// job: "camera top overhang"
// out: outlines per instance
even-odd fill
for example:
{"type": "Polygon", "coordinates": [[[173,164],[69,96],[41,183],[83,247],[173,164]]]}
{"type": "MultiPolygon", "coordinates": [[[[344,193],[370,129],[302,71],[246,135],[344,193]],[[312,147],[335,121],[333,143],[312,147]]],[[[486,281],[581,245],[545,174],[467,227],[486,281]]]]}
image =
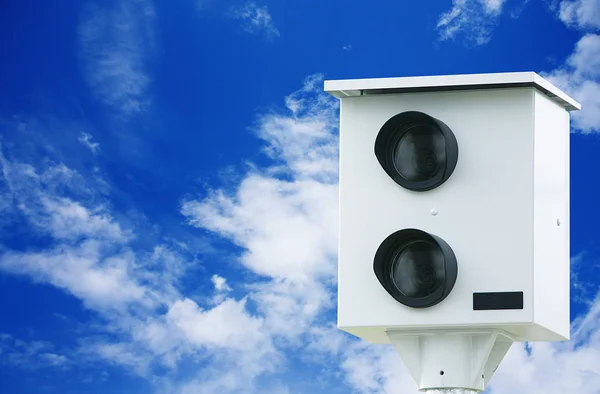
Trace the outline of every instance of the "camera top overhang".
{"type": "Polygon", "coordinates": [[[443,75],[419,77],[379,78],[340,80],[328,80],[324,82],[324,90],[330,94],[338,98],[373,95],[426,92],[496,89],[523,87],[533,87],[547,96],[569,111],[581,110],[581,105],[575,100],[535,72],[516,72],[514,73],[497,73],[454,75],[443,75]]]}

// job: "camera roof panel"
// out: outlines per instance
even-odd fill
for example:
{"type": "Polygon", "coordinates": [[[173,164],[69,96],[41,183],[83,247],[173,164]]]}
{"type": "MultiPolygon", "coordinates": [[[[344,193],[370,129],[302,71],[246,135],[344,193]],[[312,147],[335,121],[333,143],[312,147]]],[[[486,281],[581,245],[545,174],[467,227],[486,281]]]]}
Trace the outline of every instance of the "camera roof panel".
{"type": "Polygon", "coordinates": [[[582,106],[575,100],[535,72],[517,72],[513,73],[494,73],[459,75],[445,75],[418,77],[383,78],[367,79],[331,80],[325,81],[324,90],[338,98],[358,96],[403,93],[432,92],[460,90],[495,89],[522,87],[533,87],[564,107],[567,111],[579,110],[582,106]]]}

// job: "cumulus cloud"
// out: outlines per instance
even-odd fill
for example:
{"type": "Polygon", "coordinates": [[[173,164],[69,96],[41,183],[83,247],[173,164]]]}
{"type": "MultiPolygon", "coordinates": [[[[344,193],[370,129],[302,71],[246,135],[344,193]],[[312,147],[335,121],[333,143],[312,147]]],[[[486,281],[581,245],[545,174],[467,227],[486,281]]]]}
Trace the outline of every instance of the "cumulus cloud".
{"type": "Polygon", "coordinates": [[[441,40],[453,39],[463,34],[468,44],[477,46],[485,44],[490,41],[492,31],[502,10],[505,0],[453,0],[452,8],[439,16],[437,28],[441,40]]]}
{"type": "Polygon", "coordinates": [[[567,25],[581,29],[600,29],[600,0],[562,0],[559,5],[559,17],[567,25]]]}
{"type": "Polygon", "coordinates": [[[79,37],[84,76],[93,93],[97,98],[123,115],[130,115],[147,109],[150,103],[149,92],[151,78],[148,72],[148,61],[152,54],[155,37],[154,28],[155,13],[153,3],[149,0],[120,0],[111,8],[88,6],[79,26],[79,37]]]}
{"type": "Polygon", "coordinates": [[[253,2],[249,2],[241,7],[233,10],[232,17],[241,21],[243,30],[253,34],[263,35],[267,38],[271,39],[281,36],[278,30],[274,25],[271,14],[270,14],[267,6],[259,6],[253,2]]]}
{"type": "Polygon", "coordinates": [[[582,110],[572,113],[572,124],[574,128],[584,133],[600,132],[600,35],[590,33],[583,36],[576,44],[573,52],[568,58],[563,66],[542,75],[574,97],[582,104],[582,110]]]}

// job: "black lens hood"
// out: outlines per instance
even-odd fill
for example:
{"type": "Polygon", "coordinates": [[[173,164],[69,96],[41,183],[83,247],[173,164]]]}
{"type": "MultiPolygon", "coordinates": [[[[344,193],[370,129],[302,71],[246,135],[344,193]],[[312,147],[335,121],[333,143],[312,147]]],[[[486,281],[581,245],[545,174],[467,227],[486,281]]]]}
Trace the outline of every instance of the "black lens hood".
{"type": "Polygon", "coordinates": [[[455,136],[451,129],[443,122],[424,113],[415,111],[408,111],[396,115],[389,119],[381,128],[376,138],[374,150],[378,161],[386,173],[399,185],[409,190],[421,192],[433,189],[444,183],[452,174],[456,166],[458,159],[458,144],[455,136]],[[425,125],[433,130],[439,131],[443,136],[445,144],[445,152],[446,160],[444,164],[444,169],[431,178],[421,181],[414,181],[404,178],[396,168],[394,161],[395,148],[405,133],[409,132],[415,124],[425,125]]]}
{"type": "Polygon", "coordinates": [[[379,247],[375,255],[373,267],[376,276],[383,287],[395,300],[404,305],[414,308],[425,308],[433,306],[444,300],[450,293],[453,288],[457,278],[458,273],[458,269],[456,257],[452,249],[444,240],[439,237],[417,229],[404,229],[393,233],[385,239],[379,247]],[[400,252],[410,244],[416,241],[426,241],[436,245],[442,252],[444,259],[445,278],[442,285],[437,288],[433,293],[425,297],[416,298],[407,296],[400,291],[394,282],[392,271],[395,258],[400,252]]]}

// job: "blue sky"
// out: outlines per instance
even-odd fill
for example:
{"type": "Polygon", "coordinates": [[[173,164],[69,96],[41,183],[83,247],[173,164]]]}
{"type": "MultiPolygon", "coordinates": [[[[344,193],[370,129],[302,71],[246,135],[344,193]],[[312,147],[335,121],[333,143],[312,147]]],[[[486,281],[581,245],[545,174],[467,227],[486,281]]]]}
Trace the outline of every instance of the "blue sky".
{"type": "Polygon", "coordinates": [[[310,0],[301,2],[184,0],[176,2],[139,0],[38,2],[7,0],[0,5],[0,389],[0,393],[415,393],[414,384],[391,347],[368,345],[335,329],[335,285],[337,238],[337,101],[322,92],[323,79],[382,77],[484,72],[538,71],[583,103],[583,110],[573,115],[571,146],[572,341],[567,343],[514,345],[492,381],[489,393],[600,393],[600,283],[597,197],[600,191],[595,170],[600,164],[600,0],[448,0],[432,2],[326,2],[310,0]]]}

